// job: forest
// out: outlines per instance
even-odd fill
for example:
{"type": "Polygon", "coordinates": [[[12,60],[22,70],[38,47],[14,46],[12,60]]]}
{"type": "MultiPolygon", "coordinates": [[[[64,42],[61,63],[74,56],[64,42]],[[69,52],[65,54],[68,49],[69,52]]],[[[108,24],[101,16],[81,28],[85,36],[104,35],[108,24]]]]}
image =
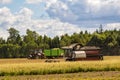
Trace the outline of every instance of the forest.
{"type": "Polygon", "coordinates": [[[73,43],[80,43],[85,46],[97,46],[101,48],[101,53],[104,55],[120,55],[120,30],[115,29],[113,30],[103,30],[103,29],[101,26],[99,29],[92,33],[89,33],[87,30],[83,32],[83,31],[78,32],[71,35],[67,34],[65,34],[61,36],[56,36],[52,38],[45,35],[43,36],[39,34],[35,31],[33,31],[29,29],[26,30],[26,35],[22,35],[22,37],[19,33],[19,31],[14,28],[11,28],[7,30],[9,34],[9,36],[6,40],[1,37],[0,40],[0,58],[23,58],[27,57],[30,53],[30,50],[39,49],[44,49],[61,48],[63,46],[67,46],[73,43]]]}

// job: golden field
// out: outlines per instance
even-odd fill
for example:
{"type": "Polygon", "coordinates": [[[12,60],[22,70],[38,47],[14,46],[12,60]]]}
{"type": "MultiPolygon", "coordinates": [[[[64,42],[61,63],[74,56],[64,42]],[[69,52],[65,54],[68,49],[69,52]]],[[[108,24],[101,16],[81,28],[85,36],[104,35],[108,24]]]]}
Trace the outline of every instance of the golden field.
{"type": "Polygon", "coordinates": [[[120,56],[105,56],[103,61],[84,61],[68,62],[63,61],[65,60],[60,60],[60,62],[45,63],[44,60],[37,59],[37,60],[20,59],[0,59],[0,76],[6,76],[23,75],[37,75],[54,74],[60,74],[71,73],[86,72],[90,72],[107,71],[120,71],[120,56]]]}

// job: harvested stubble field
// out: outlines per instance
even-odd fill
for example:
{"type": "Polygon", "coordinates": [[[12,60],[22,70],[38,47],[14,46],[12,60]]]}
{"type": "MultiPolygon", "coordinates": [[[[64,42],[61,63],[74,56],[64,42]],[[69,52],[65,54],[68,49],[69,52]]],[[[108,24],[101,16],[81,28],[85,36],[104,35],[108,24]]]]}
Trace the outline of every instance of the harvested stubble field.
{"type": "Polygon", "coordinates": [[[32,79],[36,80],[40,79],[49,80],[53,80],[55,79],[62,80],[60,79],[67,80],[65,79],[70,80],[70,79],[75,80],[81,79],[81,80],[85,79],[90,80],[88,79],[101,80],[107,79],[118,80],[116,79],[120,80],[120,56],[105,56],[103,61],[86,61],[68,62],[63,61],[65,60],[60,60],[60,62],[52,63],[46,63],[44,62],[45,60],[36,59],[38,60],[19,59],[0,59],[0,79],[5,80],[12,80],[10,79],[19,80],[23,79],[26,80],[32,80],[32,79]],[[32,74],[32,78],[31,76],[32,74]]]}

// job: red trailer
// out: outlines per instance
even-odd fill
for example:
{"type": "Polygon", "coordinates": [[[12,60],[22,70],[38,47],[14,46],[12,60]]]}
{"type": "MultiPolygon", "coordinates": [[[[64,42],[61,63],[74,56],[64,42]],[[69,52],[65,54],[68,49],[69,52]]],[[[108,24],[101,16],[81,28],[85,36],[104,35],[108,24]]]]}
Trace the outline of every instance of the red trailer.
{"type": "Polygon", "coordinates": [[[82,44],[76,43],[74,44],[72,44],[69,46],[62,47],[62,48],[64,51],[64,57],[65,57],[67,61],[72,61],[85,60],[103,60],[103,56],[100,52],[100,48],[99,47],[91,46],[83,46],[82,44]]]}

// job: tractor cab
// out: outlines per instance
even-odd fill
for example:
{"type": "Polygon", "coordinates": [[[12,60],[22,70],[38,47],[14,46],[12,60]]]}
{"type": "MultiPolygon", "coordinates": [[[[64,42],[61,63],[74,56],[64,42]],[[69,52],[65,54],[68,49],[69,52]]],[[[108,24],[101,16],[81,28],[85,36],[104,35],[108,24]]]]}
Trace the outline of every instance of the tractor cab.
{"type": "Polygon", "coordinates": [[[35,49],[37,50],[31,50],[29,55],[28,58],[29,59],[43,59],[44,58],[44,54],[42,49],[37,49],[39,50],[35,49]]]}

